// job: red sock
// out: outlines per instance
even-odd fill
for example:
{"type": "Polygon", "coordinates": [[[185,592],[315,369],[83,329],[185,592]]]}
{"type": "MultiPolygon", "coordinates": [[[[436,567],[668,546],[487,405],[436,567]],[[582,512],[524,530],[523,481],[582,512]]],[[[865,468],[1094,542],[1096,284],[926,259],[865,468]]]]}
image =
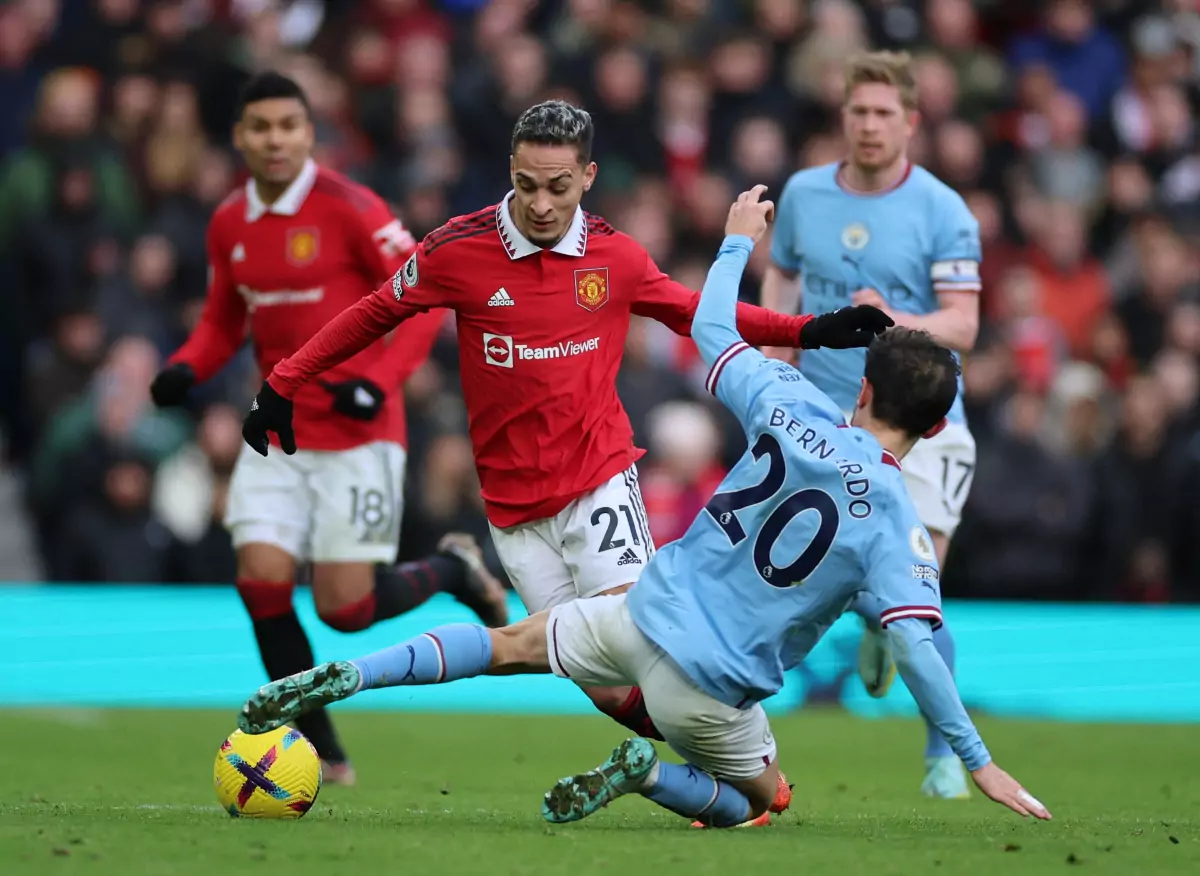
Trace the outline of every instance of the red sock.
{"type": "Polygon", "coordinates": [[[247,579],[239,579],[236,583],[237,590],[252,620],[263,620],[288,614],[292,611],[292,597],[294,585],[291,581],[284,582],[247,579]]]}
{"type": "Polygon", "coordinates": [[[646,709],[642,692],[639,687],[633,687],[626,701],[614,712],[610,716],[619,723],[643,737],[664,741],[664,737],[655,726],[646,709]]]}
{"type": "Polygon", "coordinates": [[[376,598],[374,592],[370,592],[359,601],[345,605],[333,611],[320,615],[323,622],[333,629],[342,632],[354,632],[364,630],[371,626],[376,618],[376,598]]]}

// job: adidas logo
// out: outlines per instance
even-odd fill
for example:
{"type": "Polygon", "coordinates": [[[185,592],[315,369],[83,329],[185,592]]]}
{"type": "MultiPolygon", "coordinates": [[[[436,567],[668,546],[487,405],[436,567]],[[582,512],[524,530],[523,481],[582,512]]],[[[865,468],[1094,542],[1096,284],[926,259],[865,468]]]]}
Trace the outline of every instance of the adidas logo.
{"type": "Polygon", "coordinates": [[[231,253],[231,261],[236,262],[241,262],[245,260],[245,251],[242,243],[237,243],[231,253]]]}
{"type": "Polygon", "coordinates": [[[621,566],[633,564],[642,564],[642,560],[631,549],[627,549],[618,560],[617,565],[621,566]]]}
{"type": "Polygon", "coordinates": [[[515,301],[502,286],[488,301],[488,307],[511,306],[515,306],[515,301]]]}

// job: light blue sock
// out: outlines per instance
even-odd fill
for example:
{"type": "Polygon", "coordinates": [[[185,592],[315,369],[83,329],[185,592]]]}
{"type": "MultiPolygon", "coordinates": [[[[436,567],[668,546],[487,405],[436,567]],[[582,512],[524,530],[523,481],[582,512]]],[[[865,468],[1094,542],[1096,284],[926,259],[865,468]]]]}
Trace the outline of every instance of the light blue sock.
{"type": "MultiPolygon", "coordinates": [[[[935,647],[953,676],[956,653],[955,642],[944,622],[939,628],[933,631],[932,638],[935,647]]],[[[935,725],[926,718],[927,740],[925,754],[926,758],[952,756],[954,752],[945,738],[935,725]]]]}
{"type": "Polygon", "coordinates": [[[488,669],[492,655],[492,645],[489,633],[485,628],[473,624],[458,623],[440,626],[404,642],[351,661],[362,676],[361,690],[394,686],[438,684],[483,674],[488,669]]]}
{"type": "Polygon", "coordinates": [[[655,768],[657,773],[640,793],[661,806],[677,814],[698,820],[715,827],[733,827],[747,821],[751,812],[749,800],[738,790],[694,766],[673,764],[660,761],[655,768]]]}

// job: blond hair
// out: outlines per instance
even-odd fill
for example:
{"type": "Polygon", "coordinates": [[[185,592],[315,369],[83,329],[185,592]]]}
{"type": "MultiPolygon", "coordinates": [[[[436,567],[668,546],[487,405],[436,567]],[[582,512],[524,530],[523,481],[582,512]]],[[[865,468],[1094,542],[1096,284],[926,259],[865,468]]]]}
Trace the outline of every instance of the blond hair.
{"type": "Polygon", "coordinates": [[[845,98],[848,102],[854,89],[861,84],[874,83],[889,85],[897,88],[902,105],[909,111],[917,108],[917,91],[912,69],[912,59],[907,52],[878,51],[856,55],[850,58],[845,67],[845,98]]]}

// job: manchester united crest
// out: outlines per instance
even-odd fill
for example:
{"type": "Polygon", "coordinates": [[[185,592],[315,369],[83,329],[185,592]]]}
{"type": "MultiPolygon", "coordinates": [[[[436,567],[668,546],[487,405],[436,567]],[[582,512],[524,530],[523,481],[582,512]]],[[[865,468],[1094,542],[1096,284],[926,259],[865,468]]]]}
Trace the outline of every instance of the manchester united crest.
{"type": "Polygon", "coordinates": [[[287,259],[290,264],[302,267],[312,263],[316,259],[319,249],[319,230],[315,228],[289,229],[287,237],[286,250],[287,259]]]}
{"type": "Polygon", "coordinates": [[[609,274],[608,267],[578,270],[574,271],[576,286],[576,298],[578,305],[590,312],[595,312],[609,301],[609,274]]]}

